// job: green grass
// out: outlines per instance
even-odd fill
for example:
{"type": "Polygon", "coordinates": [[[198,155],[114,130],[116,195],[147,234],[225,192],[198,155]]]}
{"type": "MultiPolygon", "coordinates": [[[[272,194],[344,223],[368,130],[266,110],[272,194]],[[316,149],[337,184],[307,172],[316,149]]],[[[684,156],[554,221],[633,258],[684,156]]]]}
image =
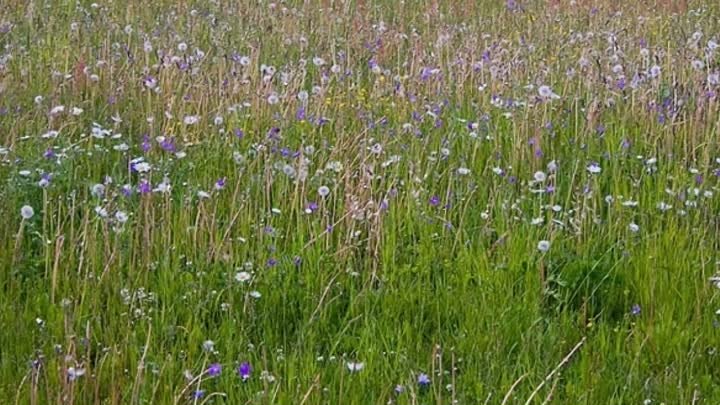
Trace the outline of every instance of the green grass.
{"type": "Polygon", "coordinates": [[[0,404],[132,404],[720,404],[718,288],[709,280],[718,273],[719,86],[713,80],[720,63],[707,41],[720,41],[717,4],[697,0],[681,15],[643,5],[550,8],[540,1],[526,2],[514,13],[502,2],[289,2],[246,4],[232,1],[56,2],[31,0],[28,4],[12,1],[0,11],[0,337],[0,404]],[[141,157],[151,165],[147,172],[132,171],[130,160],[141,157]],[[253,371],[245,382],[235,370],[241,362],[250,362],[253,371]],[[547,101],[538,96],[543,84],[561,97],[547,101]],[[309,93],[302,120],[299,116],[301,90],[309,93]],[[265,81],[260,65],[274,66],[277,72],[265,81]],[[204,372],[215,362],[224,368],[218,377],[204,372]],[[25,204],[35,209],[31,219],[20,216],[25,204]],[[362,371],[349,371],[348,362],[362,362],[362,371]],[[417,384],[420,373],[428,374],[430,385],[417,384]],[[155,91],[143,83],[150,76],[158,83],[155,91]],[[108,133],[93,137],[94,122],[108,133]],[[655,78],[647,76],[655,64],[662,72],[655,78]],[[187,116],[199,116],[199,123],[184,124],[187,116]],[[625,84],[613,68],[623,65],[625,84]],[[139,192],[145,181],[156,191],[139,192]],[[694,47],[693,32],[704,34],[694,47]],[[648,77],[633,84],[635,73],[648,77]],[[274,91],[281,101],[268,103],[274,91]],[[86,372],[73,380],[73,369],[86,372]]]}

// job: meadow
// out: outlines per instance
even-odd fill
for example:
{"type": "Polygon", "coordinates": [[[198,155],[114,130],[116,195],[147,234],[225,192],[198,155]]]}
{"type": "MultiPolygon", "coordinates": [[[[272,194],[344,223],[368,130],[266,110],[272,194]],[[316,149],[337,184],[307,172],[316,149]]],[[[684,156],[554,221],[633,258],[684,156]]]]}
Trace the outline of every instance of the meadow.
{"type": "Polygon", "coordinates": [[[720,93],[720,4],[698,0],[673,9],[647,1],[483,1],[246,1],[224,0],[91,1],[7,0],[0,10],[0,405],[394,404],[619,404],[720,404],[720,93]]]}

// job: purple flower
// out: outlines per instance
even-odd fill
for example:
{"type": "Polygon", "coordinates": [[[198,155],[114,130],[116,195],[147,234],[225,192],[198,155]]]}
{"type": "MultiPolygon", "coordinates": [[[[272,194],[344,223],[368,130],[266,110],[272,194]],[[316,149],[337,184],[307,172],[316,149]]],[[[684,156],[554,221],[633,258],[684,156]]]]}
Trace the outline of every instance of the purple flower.
{"type": "Polygon", "coordinates": [[[430,205],[434,207],[438,206],[440,202],[440,198],[436,195],[434,195],[430,198],[429,203],[430,205]]]}
{"type": "Polygon", "coordinates": [[[280,128],[276,127],[272,127],[267,133],[267,138],[271,140],[279,140],[280,130],[280,128]]]}
{"type": "Polygon", "coordinates": [[[273,267],[277,264],[277,260],[274,258],[269,258],[267,261],[267,267],[273,267]]]}
{"type": "Polygon", "coordinates": [[[395,386],[394,391],[396,395],[400,395],[401,394],[405,391],[405,387],[402,385],[399,384],[395,386]]]}
{"type": "Polygon", "coordinates": [[[216,377],[220,375],[222,370],[222,365],[218,363],[212,363],[208,368],[206,372],[211,377],[216,377]]]}
{"type": "Polygon", "coordinates": [[[422,387],[426,387],[430,385],[431,381],[428,375],[424,373],[420,373],[418,376],[417,381],[419,386],[422,387]]]}
{"type": "Polygon", "coordinates": [[[154,89],[157,85],[157,80],[153,77],[149,75],[145,77],[143,83],[146,87],[150,89],[154,89]]]}
{"type": "Polygon", "coordinates": [[[224,177],[219,179],[218,179],[215,184],[215,189],[218,190],[222,190],[225,186],[226,182],[226,178],[224,177]]]}
{"type": "Polygon", "coordinates": [[[132,195],[133,191],[132,187],[128,184],[121,186],[121,192],[125,197],[129,197],[132,195]]]}
{"type": "Polygon", "coordinates": [[[145,179],[141,180],[138,186],[138,190],[141,194],[145,194],[150,193],[152,190],[151,184],[146,180],[145,179]]]}
{"type": "Polygon", "coordinates": [[[52,148],[49,148],[44,152],[43,156],[47,159],[51,159],[55,157],[55,154],[52,148]]]}
{"type": "Polygon", "coordinates": [[[67,372],[67,377],[70,382],[74,381],[86,374],[84,373],[87,371],[83,368],[68,367],[67,372]]]}
{"type": "Polygon", "coordinates": [[[200,399],[204,397],[205,395],[205,391],[199,389],[193,392],[193,398],[196,399],[200,399]]]}
{"type": "Polygon", "coordinates": [[[47,172],[43,172],[40,177],[42,182],[43,181],[46,185],[47,184],[52,180],[52,174],[47,172]]]}
{"type": "Polygon", "coordinates": [[[141,146],[143,152],[147,153],[151,148],[151,144],[150,139],[148,134],[144,134],[146,135],[143,135],[143,140],[141,146]]]}
{"type": "Polygon", "coordinates": [[[166,151],[169,152],[173,153],[177,151],[175,144],[174,138],[169,137],[164,139],[163,140],[160,144],[161,148],[166,151]]]}
{"type": "Polygon", "coordinates": [[[300,256],[296,256],[293,258],[293,262],[296,267],[300,266],[302,263],[302,258],[300,256]]]}
{"type": "Polygon", "coordinates": [[[596,133],[600,136],[604,135],[606,131],[606,129],[604,125],[602,124],[598,124],[598,125],[596,128],[596,133]]]}
{"type": "Polygon", "coordinates": [[[633,304],[630,311],[631,315],[636,316],[640,315],[641,311],[641,308],[639,304],[633,304]]]}
{"type": "Polygon", "coordinates": [[[238,128],[237,127],[234,131],[235,136],[239,139],[242,139],[244,136],[244,131],[242,129],[238,128]]]}
{"type": "Polygon", "coordinates": [[[620,90],[624,90],[626,85],[626,81],[624,77],[619,79],[616,82],[616,87],[620,90]]]}
{"type": "Polygon", "coordinates": [[[237,372],[240,377],[243,381],[247,381],[250,377],[251,371],[252,373],[252,368],[250,364],[247,362],[243,362],[237,367],[237,372]]]}

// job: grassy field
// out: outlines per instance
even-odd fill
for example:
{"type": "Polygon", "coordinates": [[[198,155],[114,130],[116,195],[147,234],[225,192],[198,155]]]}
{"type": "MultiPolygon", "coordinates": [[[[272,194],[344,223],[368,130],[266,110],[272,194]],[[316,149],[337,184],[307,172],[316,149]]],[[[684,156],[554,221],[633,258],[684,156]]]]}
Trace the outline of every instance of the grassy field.
{"type": "Polygon", "coordinates": [[[643,404],[720,405],[720,93],[720,7],[713,1],[691,1],[686,10],[655,7],[651,1],[548,5],[540,1],[325,1],[285,2],[212,0],[92,1],[11,0],[0,8],[0,404],[56,405],[313,404],[643,404]]]}

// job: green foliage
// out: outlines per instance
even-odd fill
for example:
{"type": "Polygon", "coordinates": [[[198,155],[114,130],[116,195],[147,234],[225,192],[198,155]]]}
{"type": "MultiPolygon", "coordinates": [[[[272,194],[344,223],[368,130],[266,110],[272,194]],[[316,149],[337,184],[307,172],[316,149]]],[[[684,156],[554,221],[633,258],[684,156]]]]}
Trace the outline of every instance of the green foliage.
{"type": "Polygon", "coordinates": [[[677,15],[636,2],[597,1],[589,10],[579,1],[553,10],[544,1],[264,2],[158,0],[153,2],[8,0],[0,12],[0,404],[44,405],[377,404],[715,404],[720,402],[718,288],[709,280],[719,272],[718,87],[711,78],[720,65],[709,41],[718,41],[718,4],[697,0],[689,11],[677,15]],[[245,361],[254,369],[244,381],[236,369],[245,361]],[[207,375],[211,363],[223,366],[219,376],[207,375]],[[430,376],[429,387],[417,384],[421,372],[430,376]],[[24,205],[34,208],[33,217],[20,216],[24,205]],[[560,97],[543,97],[543,84],[560,97]]]}

